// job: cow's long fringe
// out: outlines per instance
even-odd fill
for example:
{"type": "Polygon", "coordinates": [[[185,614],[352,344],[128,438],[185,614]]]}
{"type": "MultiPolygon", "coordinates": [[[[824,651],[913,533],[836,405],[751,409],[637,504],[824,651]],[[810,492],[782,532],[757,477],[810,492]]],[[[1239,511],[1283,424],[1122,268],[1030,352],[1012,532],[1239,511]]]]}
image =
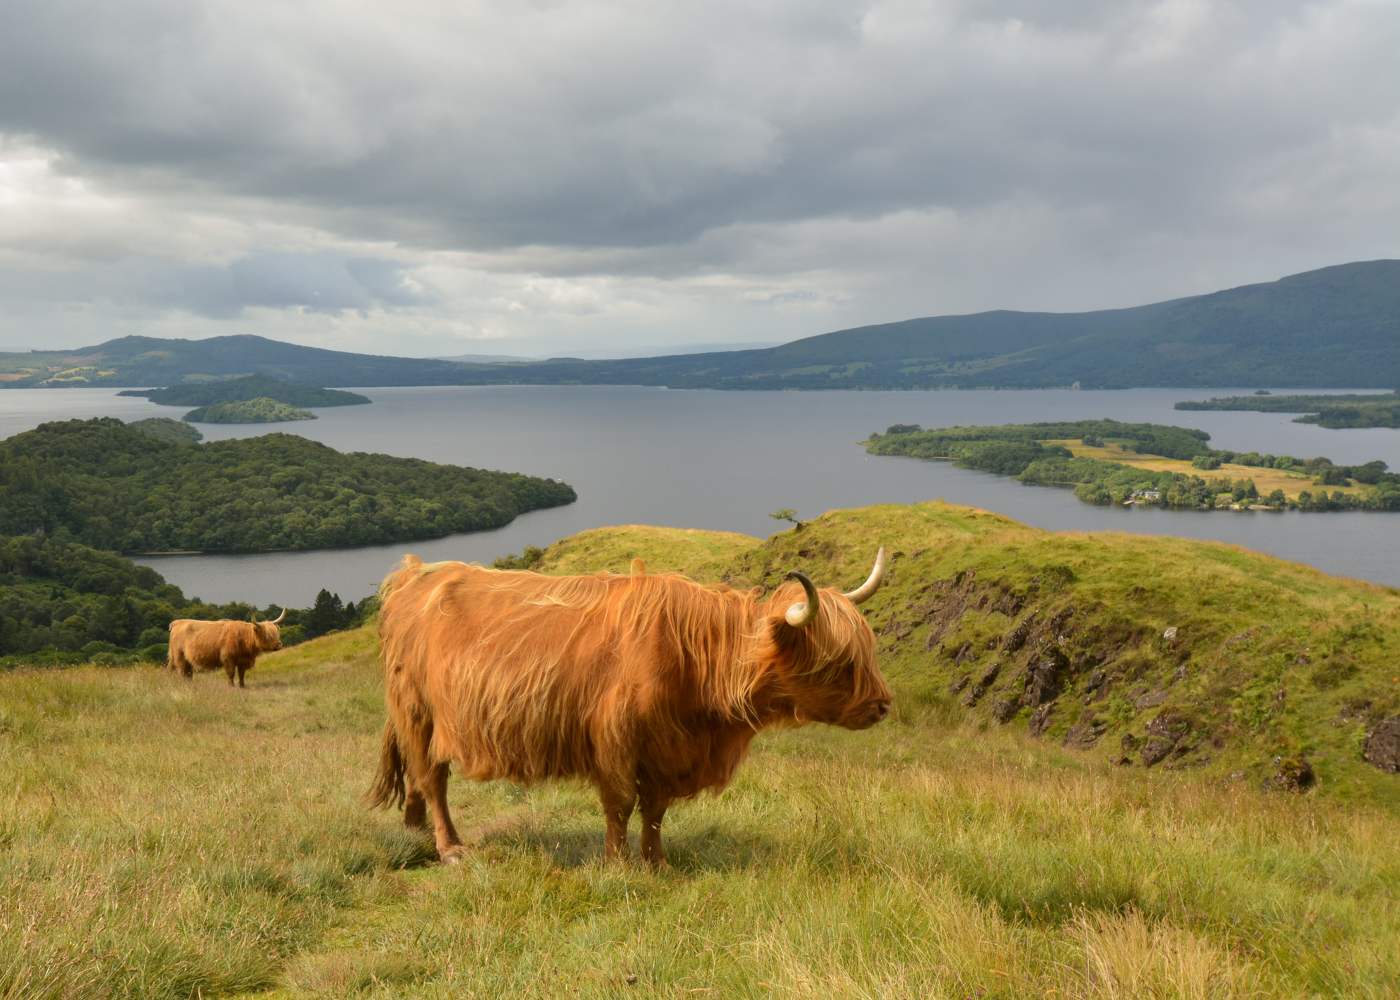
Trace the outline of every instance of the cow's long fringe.
{"type": "Polygon", "coordinates": [[[387,722],[383,733],[379,768],[374,783],[365,796],[366,804],[372,808],[396,808],[402,806],[405,800],[405,767],[396,732],[392,722],[387,722]]]}

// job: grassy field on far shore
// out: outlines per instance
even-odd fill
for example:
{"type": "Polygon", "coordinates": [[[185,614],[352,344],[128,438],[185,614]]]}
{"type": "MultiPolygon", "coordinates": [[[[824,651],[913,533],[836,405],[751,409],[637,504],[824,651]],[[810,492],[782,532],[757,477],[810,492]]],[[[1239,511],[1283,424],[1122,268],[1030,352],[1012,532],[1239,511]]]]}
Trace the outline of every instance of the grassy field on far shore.
{"type": "Polygon", "coordinates": [[[1317,486],[1313,475],[1285,470],[1228,463],[1212,470],[1204,470],[1194,467],[1190,461],[1135,453],[1114,442],[1107,442],[1102,446],[1090,446],[1076,440],[1049,440],[1045,444],[1062,446],[1070,450],[1073,456],[1108,461],[1156,472],[1169,472],[1207,479],[1253,480],[1261,496],[1266,496],[1276,489],[1282,490],[1287,498],[1295,501],[1300,491],[1359,494],[1367,492],[1368,487],[1355,484],[1344,486],[1317,486]]]}

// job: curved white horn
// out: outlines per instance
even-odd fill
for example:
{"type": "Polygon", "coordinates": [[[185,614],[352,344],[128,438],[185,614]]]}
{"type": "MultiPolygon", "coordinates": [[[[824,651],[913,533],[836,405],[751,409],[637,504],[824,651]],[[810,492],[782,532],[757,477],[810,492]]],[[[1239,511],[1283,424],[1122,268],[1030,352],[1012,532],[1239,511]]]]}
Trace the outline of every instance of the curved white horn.
{"type": "Polygon", "coordinates": [[[807,575],[799,571],[792,571],[787,574],[785,579],[794,579],[801,583],[806,595],[806,601],[792,604],[784,615],[789,626],[801,628],[808,624],[815,616],[819,607],[819,597],[816,587],[807,575]]]}
{"type": "Polygon", "coordinates": [[[285,617],[287,609],[284,607],[279,615],[276,619],[271,620],[270,624],[278,625],[285,617]]]}
{"type": "Polygon", "coordinates": [[[865,582],[853,591],[848,592],[842,595],[858,606],[873,595],[879,588],[888,565],[888,560],[885,548],[881,546],[878,550],[873,569],[865,582]]]}

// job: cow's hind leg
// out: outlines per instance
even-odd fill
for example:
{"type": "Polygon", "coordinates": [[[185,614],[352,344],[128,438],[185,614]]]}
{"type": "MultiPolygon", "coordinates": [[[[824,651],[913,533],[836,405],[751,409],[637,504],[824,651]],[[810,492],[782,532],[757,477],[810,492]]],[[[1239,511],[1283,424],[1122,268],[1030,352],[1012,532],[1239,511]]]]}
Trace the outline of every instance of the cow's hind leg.
{"type": "Polygon", "coordinates": [[[664,867],[666,863],[661,840],[661,825],[670,802],[669,798],[653,789],[643,787],[640,797],[640,809],[642,817],[642,827],[640,841],[641,856],[647,863],[656,868],[664,867]]]}
{"type": "Polygon", "coordinates": [[[605,816],[606,828],[604,850],[604,857],[608,860],[621,860],[627,858],[629,851],[627,836],[628,824],[636,803],[636,794],[633,788],[619,788],[601,784],[599,791],[605,816]]]}
{"type": "MultiPolygon", "coordinates": [[[[435,843],[440,859],[449,864],[459,861],[464,852],[463,844],[450,816],[446,793],[449,770],[448,762],[431,765],[421,784],[416,777],[411,779],[415,787],[421,787],[428,803],[431,807],[435,843]]],[[[405,819],[408,819],[411,800],[405,802],[405,819]]]]}
{"type": "Polygon", "coordinates": [[[403,819],[405,827],[414,830],[427,830],[429,827],[426,798],[413,782],[411,778],[406,778],[405,785],[404,812],[403,819]]]}

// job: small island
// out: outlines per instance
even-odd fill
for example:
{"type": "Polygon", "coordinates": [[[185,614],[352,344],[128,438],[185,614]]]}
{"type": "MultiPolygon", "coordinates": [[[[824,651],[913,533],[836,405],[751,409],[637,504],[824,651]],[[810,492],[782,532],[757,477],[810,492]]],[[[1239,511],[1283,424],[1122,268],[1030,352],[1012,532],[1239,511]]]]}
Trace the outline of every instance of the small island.
{"type": "Polygon", "coordinates": [[[1182,411],[1242,411],[1296,413],[1302,414],[1294,422],[1313,424],[1329,429],[1370,428],[1400,428],[1400,392],[1384,394],[1276,395],[1260,391],[1250,396],[1217,397],[1206,400],[1176,402],[1175,409],[1182,411]]]}
{"type": "Polygon", "coordinates": [[[124,390],[117,395],[144,397],[159,405],[205,407],[220,403],[243,402],[264,398],[296,407],[326,407],[369,404],[371,400],[361,394],[280,379],[267,375],[257,374],[234,378],[181,383],[157,389],[124,390]]]}
{"type": "Polygon", "coordinates": [[[926,429],[914,424],[897,424],[863,442],[869,453],[951,461],[962,467],[1012,476],[1026,484],[1069,487],[1086,503],[1156,506],[1204,510],[1357,510],[1400,511],[1400,474],[1388,472],[1386,462],[1374,461],[1357,466],[1338,465],[1325,458],[1302,459],[1251,452],[1243,453],[1210,448],[1207,432],[1181,427],[1102,420],[926,429]]]}
{"type": "Polygon", "coordinates": [[[268,397],[258,397],[250,400],[217,403],[197,408],[185,414],[183,420],[190,423],[233,424],[282,422],[318,419],[314,413],[268,397]]]}

